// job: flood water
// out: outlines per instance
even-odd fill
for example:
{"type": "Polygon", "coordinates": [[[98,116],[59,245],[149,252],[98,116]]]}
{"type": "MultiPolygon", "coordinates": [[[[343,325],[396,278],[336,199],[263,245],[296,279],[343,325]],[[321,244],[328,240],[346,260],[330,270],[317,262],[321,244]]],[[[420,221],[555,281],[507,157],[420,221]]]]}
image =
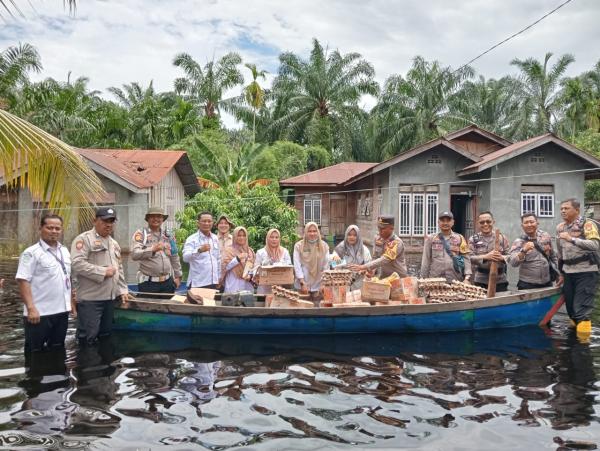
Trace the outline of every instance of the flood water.
{"type": "MultiPolygon", "coordinates": [[[[456,334],[282,337],[199,336],[119,333],[97,347],[77,348],[70,328],[66,353],[41,354],[24,361],[21,307],[13,281],[16,261],[0,262],[0,273],[9,283],[0,296],[0,449],[139,449],[208,450],[247,449],[473,449],[591,449],[600,444],[600,329],[595,326],[590,343],[580,343],[566,327],[566,317],[559,316],[550,332],[535,328],[456,334]]],[[[600,324],[598,309],[593,323],[600,324]]]]}

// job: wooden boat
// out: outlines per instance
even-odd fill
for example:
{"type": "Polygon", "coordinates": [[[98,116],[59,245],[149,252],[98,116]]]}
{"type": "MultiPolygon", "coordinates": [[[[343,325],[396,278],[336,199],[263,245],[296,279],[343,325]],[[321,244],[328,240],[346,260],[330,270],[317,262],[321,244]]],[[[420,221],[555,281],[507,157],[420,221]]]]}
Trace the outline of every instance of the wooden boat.
{"type": "Polygon", "coordinates": [[[139,331],[221,334],[324,334],[407,333],[464,331],[537,325],[558,301],[560,288],[546,288],[505,293],[490,299],[439,304],[324,308],[281,308],[206,306],[138,298],[116,308],[114,318],[114,329],[139,331]]]}

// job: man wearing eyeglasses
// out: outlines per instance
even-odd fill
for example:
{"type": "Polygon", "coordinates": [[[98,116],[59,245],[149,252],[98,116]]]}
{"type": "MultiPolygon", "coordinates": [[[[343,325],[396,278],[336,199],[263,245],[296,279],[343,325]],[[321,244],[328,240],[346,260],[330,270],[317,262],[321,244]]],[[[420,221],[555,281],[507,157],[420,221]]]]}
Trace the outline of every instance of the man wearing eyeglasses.
{"type": "Polygon", "coordinates": [[[99,208],[96,212],[94,228],[79,235],[73,242],[71,251],[72,257],[72,269],[77,282],[77,308],[78,314],[77,337],[82,341],[92,344],[100,337],[109,335],[112,330],[113,311],[115,302],[119,299],[126,303],[128,299],[128,291],[121,260],[121,249],[118,243],[111,237],[117,217],[115,210],[111,208],[99,208]]]}
{"type": "Polygon", "coordinates": [[[471,262],[473,269],[474,277],[473,281],[475,285],[487,289],[489,282],[490,264],[495,261],[498,265],[498,272],[496,286],[496,292],[502,292],[507,291],[508,287],[505,258],[508,254],[510,246],[509,242],[505,236],[500,233],[499,248],[498,252],[495,249],[495,233],[494,229],[495,221],[491,212],[485,211],[479,214],[478,218],[479,232],[469,238],[469,248],[471,252],[471,262]]]}

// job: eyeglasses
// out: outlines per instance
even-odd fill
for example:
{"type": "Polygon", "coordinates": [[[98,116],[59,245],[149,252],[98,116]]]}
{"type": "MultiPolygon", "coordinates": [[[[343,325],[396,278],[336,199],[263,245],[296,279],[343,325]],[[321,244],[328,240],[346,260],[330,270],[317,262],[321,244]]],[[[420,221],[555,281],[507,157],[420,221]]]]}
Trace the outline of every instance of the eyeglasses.
{"type": "Polygon", "coordinates": [[[479,224],[483,225],[486,224],[492,224],[492,221],[490,220],[482,220],[478,222],[480,223],[479,224]]]}

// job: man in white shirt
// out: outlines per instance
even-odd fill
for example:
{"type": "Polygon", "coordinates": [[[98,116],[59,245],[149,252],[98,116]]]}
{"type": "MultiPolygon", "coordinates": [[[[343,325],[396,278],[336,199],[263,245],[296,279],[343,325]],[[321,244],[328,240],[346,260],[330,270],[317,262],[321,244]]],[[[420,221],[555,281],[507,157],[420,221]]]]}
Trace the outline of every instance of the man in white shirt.
{"type": "Polygon", "coordinates": [[[189,263],[188,288],[196,287],[217,289],[219,284],[221,259],[218,237],[211,232],[214,222],[212,213],[205,211],[198,214],[197,221],[198,231],[187,238],[183,250],[183,261],[189,263]]]}
{"type": "Polygon", "coordinates": [[[47,214],[41,218],[40,233],[40,240],[21,254],[16,277],[24,307],[25,351],[30,352],[64,346],[68,323],[68,317],[70,310],[75,314],[75,303],[72,296],[71,283],[71,261],[69,251],[58,241],[63,229],[63,220],[59,215],[47,214]]]}

